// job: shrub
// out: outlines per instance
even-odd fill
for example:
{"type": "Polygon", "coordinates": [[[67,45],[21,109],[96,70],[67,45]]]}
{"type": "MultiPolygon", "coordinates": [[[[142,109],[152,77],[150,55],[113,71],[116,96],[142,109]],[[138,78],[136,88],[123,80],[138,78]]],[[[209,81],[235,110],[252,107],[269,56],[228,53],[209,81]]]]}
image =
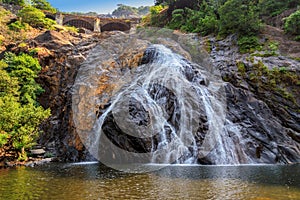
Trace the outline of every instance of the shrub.
{"type": "Polygon", "coordinates": [[[218,21],[216,16],[212,8],[206,4],[203,4],[200,9],[201,10],[195,10],[187,8],[183,9],[177,9],[172,12],[172,19],[168,25],[169,28],[174,29],[180,29],[181,31],[190,32],[200,33],[203,35],[208,35],[208,34],[216,32],[218,29],[218,21]]]}
{"type": "Polygon", "coordinates": [[[293,13],[288,17],[286,18],[284,26],[285,31],[290,34],[295,35],[300,35],[300,10],[297,11],[293,13]]]}
{"type": "Polygon", "coordinates": [[[27,6],[20,10],[17,16],[21,18],[22,22],[27,23],[31,26],[35,28],[51,28],[51,26],[55,24],[55,21],[50,19],[46,18],[44,13],[40,10],[34,7],[30,6],[27,6]]]}
{"type": "Polygon", "coordinates": [[[66,30],[69,32],[74,33],[78,33],[79,31],[79,29],[73,26],[65,26],[66,30]]]}
{"type": "Polygon", "coordinates": [[[28,24],[27,26],[26,24],[19,21],[15,21],[17,22],[14,22],[8,25],[9,29],[15,31],[26,30],[28,28],[28,24]]]}
{"type": "Polygon", "coordinates": [[[158,6],[151,6],[150,8],[150,12],[152,15],[156,15],[160,13],[164,8],[164,6],[160,5],[156,5],[158,6]]]}
{"type": "Polygon", "coordinates": [[[200,20],[200,27],[199,25],[198,32],[199,32],[203,35],[208,35],[208,34],[217,32],[219,24],[219,23],[215,15],[208,15],[206,16],[200,20]]]}
{"type": "Polygon", "coordinates": [[[255,36],[242,36],[244,37],[240,37],[238,41],[239,51],[242,53],[251,53],[255,51],[255,50],[259,50],[261,48],[258,38],[255,36]]]}
{"type": "Polygon", "coordinates": [[[8,72],[11,77],[13,77],[17,78],[20,84],[20,89],[21,99],[20,99],[22,103],[35,103],[36,96],[40,94],[44,90],[35,82],[35,78],[37,78],[37,73],[41,70],[41,66],[39,64],[38,60],[26,54],[22,54],[18,56],[12,53],[7,53],[5,54],[5,58],[4,60],[7,65],[8,66],[4,69],[8,72]]]}
{"type": "Polygon", "coordinates": [[[7,143],[8,135],[6,132],[0,130],[0,148],[7,143]]]}
{"type": "Polygon", "coordinates": [[[182,25],[184,22],[184,10],[182,9],[177,9],[173,11],[172,14],[172,18],[168,26],[169,28],[174,29],[179,29],[182,25]]]}
{"type": "MultiPolygon", "coordinates": [[[[166,23],[166,18],[167,16],[160,12],[164,9],[164,6],[158,5],[160,6],[154,6],[150,7],[150,25],[154,26],[163,27],[166,23]]],[[[143,19],[147,21],[147,17],[146,19],[143,19]]]]}
{"type": "Polygon", "coordinates": [[[50,109],[46,110],[37,104],[36,99],[36,95],[41,88],[34,80],[40,70],[40,67],[36,60],[28,55],[24,54],[17,56],[11,53],[5,55],[4,62],[0,60],[0,146],[7,145],[18,152],[18,156],[19,160],[26,160],[27,156],[25,150],[35,144],[35,142],[40,133],[39,126],[41,122],[50,116],[50,109]],[[25,97],[26,101],[23,101],[25,97]]]}
{"type": "Polygon", "coordinates": [[[270,16],[275,16],[280,14],[287,9],[296,7],[300,2],[299,0],[260,0],[258,5],[261,15],[270,16]]]}
{"type": "Polygon", "coordinates": [[[219,8],[220,22],[220,28],[221,34],[227,35],[226,34],[238,33],[241,35],[256,35],[256,34],[260,28],[260,22],[258,14],[258,12],[256,12],[256,6],[249,0],[244,1],[236,0],[228,0],[224,5],[219,8]]]}

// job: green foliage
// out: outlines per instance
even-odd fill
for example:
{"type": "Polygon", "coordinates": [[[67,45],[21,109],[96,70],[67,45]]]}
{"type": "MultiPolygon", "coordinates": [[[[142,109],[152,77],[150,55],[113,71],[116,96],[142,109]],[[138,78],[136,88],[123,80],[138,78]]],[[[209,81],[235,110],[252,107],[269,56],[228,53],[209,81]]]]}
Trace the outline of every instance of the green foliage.
{"type": "Polygon", "coordinates": [[[284,26],[285,31],[290,34],[300,36],[300,10],[297,11],[293,13],[288,17],[286,19],[284,26]]]}
{"type": "Polygon", "coordinates": [[[51,26],[55,24],[55,21],[45,17],[45,14],[40,10],[34,7],[30,6],[27,6],[18,12],[18,17],[20,17],[23,23],[27,23],[31,26],[35,28],[47,28],[47,29],[51,28],[51,26]]]}
{"type": "Polygon", "coordinates": [[[26,5],[25,4],[25,0],[2,0],[3,3],[12,4],[22,6],[26,5]]]}
{"type": "Polygon", "coordinates": [[[160,5],[156,6],[151,6],[150,8],[150,12],[152,15],[156,15],[160,13],[164,8],[164,6],[160,5]]]}
{"type": "Polygon", "coordinates": [[[295,37],[294,40],[299,41],[300,41],[300,35],[299,35],[295,37]]]}
{"type": "Polygon", "coordinates": [[[240,62],[237,63],[238,72],[241,73],[242,76],[245,76],[246,70],[244,63],[240,62]]]}
{"type": "Polygon", "coordinates": [[[300,78],[300,77],[296,72],[290,71],[285,67],[276,67],[270,70],[262,61],[258,61],[252,68],[247,68],[247,69],[243,67],[244,63],[237,63],[238,71],[245,77],[250,81],[249,84],[256,87],[258,91],[262,89],[271,91],[276,93],[280,95],[287,100],[288,100],[295,104],[297,103],[295,96],[298,94],[293,92],[292,88],[295,88],[297,92],[297,88],[300,78]]]}
{"type": "Polygon", "coordinates": [[[17,151],[20,160],[26,160],[26,154],[25,149],[29,148],[34,145],[39,133],[39,126],[41,122],[50,116],[50,109],[46,110],[37,104],[36,100],[36,96],[42,88],[33,80],[41,69],[36,59],[24,54],[17,56],[14,54],[10,53],[5,55],[5,59],[0,62],[0,146],[8,145],[17,151]]]}
{"type": "Polygon", "coordinates": [[[149,19],[150,22],[148,23],[152,26],[154,26],[163,27],[166,23],[166,16],[161,14],[161,12],[165,7],[161,5],[157,5],[159,6],[154,6],[150,7],[150,11],[151,15],[150,14],[150,19],[147,17],[143,18],[143,21],[147,23],[149,19]]]}
{"type": "Polygon", "coordinates": [[[200,33],[203,35],[208,35],[208,34],[216,32],[218,28],[218,22],[217,17],[214,12],[212,7],[207,4],[202,4],[202,5],[199,10],[195,10],[187,8],[183,9],[177,9],[172,12],[172,18],[169,24],[168,25],[169,28],[174,29],[179,29],[186,32],[195,32],[200,33]]]}
{"type": "Polygon", "coordinates": [[[43,92],[43,89],[35,82],[35,78],[37,78],[37,73],[41,70],[41,66],[39,64],[38,60],[26,54],[22,54],[18,56],[12,53],[7,53],[6,52],[4,61],[7,63],[7,67],[5,69],[9,74],[12,77],[17,77],[21,87],[20,88],[21,99],[20,99],[22,103],[35,103],[36,96],[43,92]]]}
{"type": "Polygon", "coordinates": [[[69,32],[74,33],[78,33],[79,29],[73,26],[65,26],[66,30],[69,32]]]}
{"type": "Polygon", "coordinates": [[[44,0],[31,0],[32,6],[36,8],[41,10],[45,10],[53,13],[57,12],[57,10],[51,6],[51,5],[48,1],[44,0]]]}
{"type": "Polygon", "coordinates": [[[10,77],[6,70],[2,70],[5,69],[7,66],[8,65],[4,62],[0,60],[0,78],[1,76],[0,83],[0,97],[3,97],[9,94],[13,96],[18,96],[19,94],[18,92],[20,88],[19,86],[18,79],[14,77],[10,77]]]}
{"type": "Polygon", "coordinates": [[[261,49],[260,47],[255,50],[264,51],[262,52],[253,53],[252,56],[263,57],[277,56],[278,55],[279,43],[275,41],[271,41],[273,40],[266,42],[262,45],[261,49]]]}
{"type": "Polygon", "coordinates": [[[272,17],[282,13],[284,11],[291,8],[295,8],[296,6],[300,4],[300,0],[260,0],[258,5],[259,9],[261,15],[270,16],[272,17]]]}
{"type": "Polygon", "coordinates": [[[200,23],[197,30],[195,31],[203,34],[201,35],[207,35],[212,33],[216,33],[218,29],[219,24],[219,20],[218,22],[216,15],[212,14],[213,15],[207,15],[203,18],[200,21],[200,23]]]}
{"type": "Polygon", "coordinates": [[[273,41],[269,42],[268,46],[268,50],[272,52],[271,53],[275,55],[276,53],[274,52],[278,51],[279,43],[277,42],[271,42],[273,41]]]}
{"type": "Polygon", "coordinates": [[[0,134],[0,148],[7,143],[8,135],[8,134],[3,131],[1,131],[0,134]]]}
{"type": "MultiPolygon", "coordinates": [[[[164,12],[166,22],[164,25],[172,29],[178,29],[182,31],[201,33],[201,35],[207,35],[213,33],[220,36],[224,36],[237,33],[240,36],[249,36],[258,35],[261,25],[261,20],[270,18],[279,14],[288,9],[294,9],[298,6],[300,6],[300,0],[261,0],[257,1],[251,0],[195,0],[191,1],[183,0],[156,0],[156,5],[159,6],[168,5],[168,11],[164,12]]],[[[295,15],[293,20],[288,20],[286,23],[286,31],[295,35],[295,40],[300,40],[298,26],[300,19],[295,15]]],[[[151,25],[156,25],[160,18],[154,17],[150,18],[157,21],[151,25]]],[[[152,9],[151,15],[157,15],[156,11],[152,9]]]]}
{"type": "Polygon", "coordinates": [[[177,9],[173,11],[172,14],[172,19],[169,24],[168,27],[172,29],[180,29],[180,28],[185,21],[184,18],[184,10],[182,9],[177,9]]]}
{"type": "Polygon", "coordinates": [[[6,132],[9,139],[8,143],[9,142],[16,151],[20,153],[19,156],[20,159],[26,157],[24,150],[33,146],[39,134],[39,130],[38,125],[51,114],[49,110],[44,110],[42,107],[31,104],[31,103],[23,105],[19,102],[17,98],[8,94],[5,96],[0,98],[0,130],[6,132]]]}
{"type": "Polygon", "coordinates": [[[256,12],[256,6],[249,0],[228,0],[224,5],[220,7],[219,11],[220,19],[220,33],[223,34],[227,35],[228,34],[237,33],[241,35],[256,35],[258,31],[260,28],[260,22],[258,14],[258,12],[256,12]]]}
{"type": "Polygon", "coordinates": [[[172,1],[157,1],[158,4],[162,4],[165,3],[170,6],[169,9],[174,9],[172,12],[172,18],[169,20],[168,27],[174,29],[179,29],[183,31],[200,33],[203,35],[207,35],[213,33],[224,35],[235,33],[242,35],[256,35],[260,27],[259,13],[257,11],[257,6],[255,1],[247,0],[239,1],[241,0],[232,0],[222,1],[208,0],[186,1],[180,0],[176,1],[174,0],[172,1]]]}
{"type": "Polygon", "coordinates": [[[39,48],[32,48],[34,49],[30,49],[28,54],[31,56],[36,56],[38,53],[39,52],[39,48]]]}
{"type": "Polygon", "coordinates": [[[239,52],[240,51],[242,53],[251,53],[255,51],[256,50],[260,50],[261,48],[261,46],[257,37],[255,36],[243,36],[238,39],[239,52]]]}
{"type": "Polygon", "coordinates": [[[8,25],[9,29],[15,31],[25,30],[28,29],[28,25],[19,21],[15,21],[17,22],[14,22],[8,25]]]}

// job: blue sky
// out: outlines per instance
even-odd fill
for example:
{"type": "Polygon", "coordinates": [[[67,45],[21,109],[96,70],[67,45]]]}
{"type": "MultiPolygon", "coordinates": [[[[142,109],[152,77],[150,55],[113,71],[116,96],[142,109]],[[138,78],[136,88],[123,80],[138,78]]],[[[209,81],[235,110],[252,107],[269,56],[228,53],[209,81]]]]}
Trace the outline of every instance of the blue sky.
{"type": "Polygon", "coordinates": [[[73,11],[78,12],[78,11],[83,12],[87,12],[92,11],[103,14],[110,13],[116,8],[117,8],[117,4],[123,4],[136,7],[142,6],[152,5],[154,4],[154,0],[48,0],[48,2],[50,2],[52,6],[60,10],[60,11],[71,12],[73,11]]]}

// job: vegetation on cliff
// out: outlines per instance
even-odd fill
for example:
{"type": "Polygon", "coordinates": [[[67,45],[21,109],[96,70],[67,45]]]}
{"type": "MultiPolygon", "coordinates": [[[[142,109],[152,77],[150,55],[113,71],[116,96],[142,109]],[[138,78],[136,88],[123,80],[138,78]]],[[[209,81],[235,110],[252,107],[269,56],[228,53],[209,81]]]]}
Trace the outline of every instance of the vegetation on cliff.
{"type": "Polygon", "coordinates": [[[39,134],[39,124],[45,119],[50,116],[50,109],[46,110],[40,106],[37,101],[37,96],[44,90],[34,81],[41,68],[37,60],[26,54],[22,54],[18,56],[12,53],[7,53],[4,60],[0,61],[0,114],[1,112],[0,119],[0,147],[7,147],[9,150],[14,149],[18,154],[18,160],[26,160],[27,158],[25,149],[27,149],[33,146],[39,134]]]}
{"type": "Polygon", "coordinates": [[[50,109],[46,109],[39,105],[37,100],[39,95],[44,91],[40,85],[35,82],[41,69],[38,59],[35,58],[36,50],[26,48],[28,39],[33,37],[38,34],[41,30],[50,29],[55,22],[46,18],[44,13],[38,8],[51,9],[48,4],[43,4],[44,0],[31,1],[32,5],[25,5],[25,1],[3,1],[3,2],[22,6],[17,14],[17,18],[10,12],[0,7],[0,48],[1,52],[0,61],[0,157],[0,161],[5,157],[9,156],[9,159],[27,160],[27,155],[26,151],[34,145],[41,132],[39,126],[44,120],[50,116],[50,109]],[[20,49],[24,48],[26,51],[19,50],[15,53],[11,47],[14,46],[20,49]]]}
{"type": "MultiPolygon", "coordinates": [[[[194,32],[205,36],[209,34],[213,34],[221,36],[225,36],[229,34],[236,33],[242,38],[255,36],[258,35],[262,24],[267,23],[271,16],[272,17],[277,16],[284,12],[284,11],[297,8],[300,4],[299,0],[280,1],[266,0],[259,1],[249,0],[224,0],[220,1],[210,0],[196,0],[192,1],[182,0],[157,0],[155,7],[151,8],[152,11],[155,10],[160,12],[151,12],[151,16],[145,17],[146,24],[154,26],[164,26],[173,29],[178,29],[184,32],[194,32]],[[166,11],[161,12],[163,8],[167,8],[166,11]]],[[[300,28],[299,11],[295,11],[292,15],[285,19],[285,26],[284,26],[286,33],[294,35],[299,40],[300,28]]]]}

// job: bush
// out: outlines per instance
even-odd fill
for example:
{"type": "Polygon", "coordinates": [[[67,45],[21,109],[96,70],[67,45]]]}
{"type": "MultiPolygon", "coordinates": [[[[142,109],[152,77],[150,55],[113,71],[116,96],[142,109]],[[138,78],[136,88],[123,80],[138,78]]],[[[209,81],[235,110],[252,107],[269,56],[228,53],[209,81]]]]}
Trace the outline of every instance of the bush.
{"type": "Polygon", "coordinates": [[[17,22],[14,22],[8,25],[9,29],[15,31],[26,30],[28,29],[28,25],[26,25],[26,24],[19,21],[15,21],[17,22]]]}
{"type": "Polygon", "coordinates": [[[259,9],[261,15],[270,16],[272,17],[280,14],[284,11],[291,8],[295,8],[300,2],[299,0],[260,0],[258,5],[259,9]]]}
{"type": "Polygon", "coordinates": [[[31,26],[35,28],[46,28],[48,29],[52,27],[52,25],[56,24],[57,23],[53,20],[46,18],[44,13],[40,10],[34,7],[30,6],[27,6],[20,10],[17,16],[21,18],[22,22],[27,23],[31,26]]]}
{"type": "Polygon", "coordinates": [[[158,6],[151,6],[150,8],[150,12],[152,15],[156,15],[160,13],[164,8],[164,6],[160,5],[156,5],[158,6]]]}
{"type": "Polygon", "coordinates": [[[73,26],[65,26],[66,30],[69,32],[74,33],[78,33],[79,31],[79,29],[73,26]]]}
{"type": "Polygon", "coordinates": [[[225,35],[234,33],[238,33],[241,35],[256,35],[258,31],[260,28],[260,22],[258,14],[258,12],[256,12],[256,6],[249,0],[242,1],[238,0],[228,0],[224,5],[219,8],[220,22],[220,28],[221,34],[225,35]]]}
{"type": "Polygon", "coordinates": [[[255,36],[242,36],[244,37],[240,37],[238,41],[239,49],[240,52],[243,53],[251,53],[255,51],[256,50],[260,50],[261,46],[257,37],[255,36]]]}
{"type": "Polygon", "coordinates": [[[198,28],[200,23],[200,20],[204,17],[204,13],[202,11],[198,11],[187,8],[185,8],[185,14],[184,18],[185,20],[181,25],[181,29],[182,31],[191,32],[198,32],[198,28]]]}
{"type": "Polygon", "coordinates": [[[172,19],[168,25],[169,28],[174,29],[179,29],[182,25],[184,22],[184,10],[182,9],[177,9],[173,11],[172,14],[172,19]]]}
{"type": "Polygon", "coordinates": [[[207,35],[211,33],[217,32],[218,28],[218,21],[216,16],[212,8],[206,4],[203,4],[200,9],[201,10],[193,10],[188,8],[182,9],[177,9],[172,12],[172,19],[168,25],[169,28],[174,29],[179,29],[186,32],[191,32],[200,33],[203,35],[207,35]]]}
{"type": "Polygon", "coordinates": [[[217,19],[215,15],[208,15],[206,16],[200,20],[200,25],[197,32],[199,32],[203,35],[207,35],[211,33],[216,33],[218,29],[219,25],[219,21],[217,19]]]}
{"type": "Polygon", "coordinates": [[[11,53],[5,55],[5,60],[0,62],[0,146],[7,145],[18,152],[18,156],[19,160],[26,160],[26,154],[25,150],[35,144],[35,142],[40,133],[39,128],[40,123],[48,117],[50,116],[50,109],[46,110],[37,104],[36,100],[37,90],[42,89],[34,80],[40,70],[40,67],[36,60],[28,55],[24,54],[17,56],[11,53]],[[23,100],[25,97],[26,101],[23,100]]]}
{"type": "Polygon", "coordinates": [[[18,56],[12,53],[7,53],[6,52],[4,61],[6,62],[7,66],[5,69],[9,74],[12,78],[13,77],[17,78],[19,82],[21,87],[20,89],[21,99],[20,99],[22,103],[35,103],[36,96],[42,93],[43,89],[35,82],[35,78],[37,78],[37,73],[41,70],[41,66],[39,64],[38,60],[26,54],[22,54],[18,56]]]}
{"type": "Polygon", "coordinates": [[[8,135],[6,132],[2,131],[0,131],[0,148],[7,143],[8,135]]]}
{"type": "Polygon", "coordinates": [[[295,35],[300,35],[300,10],[297,11],[293,13],[288,17],[286,18],[284,26],[285,31],[290,34],[295,35]]]}
{"type": "MultiPolygon", "coordinates": [[[[165,14],[160,12],[164,9],[164,6],[158,5],[160,6],[154,6],[150,7],[150,25],[153,26],[163,27],[166,23],[166,17],[168,16],[163,15],[165,14]]],[[[143,19],[146,21],[147,21],[147,19],[143,19]]]]}

